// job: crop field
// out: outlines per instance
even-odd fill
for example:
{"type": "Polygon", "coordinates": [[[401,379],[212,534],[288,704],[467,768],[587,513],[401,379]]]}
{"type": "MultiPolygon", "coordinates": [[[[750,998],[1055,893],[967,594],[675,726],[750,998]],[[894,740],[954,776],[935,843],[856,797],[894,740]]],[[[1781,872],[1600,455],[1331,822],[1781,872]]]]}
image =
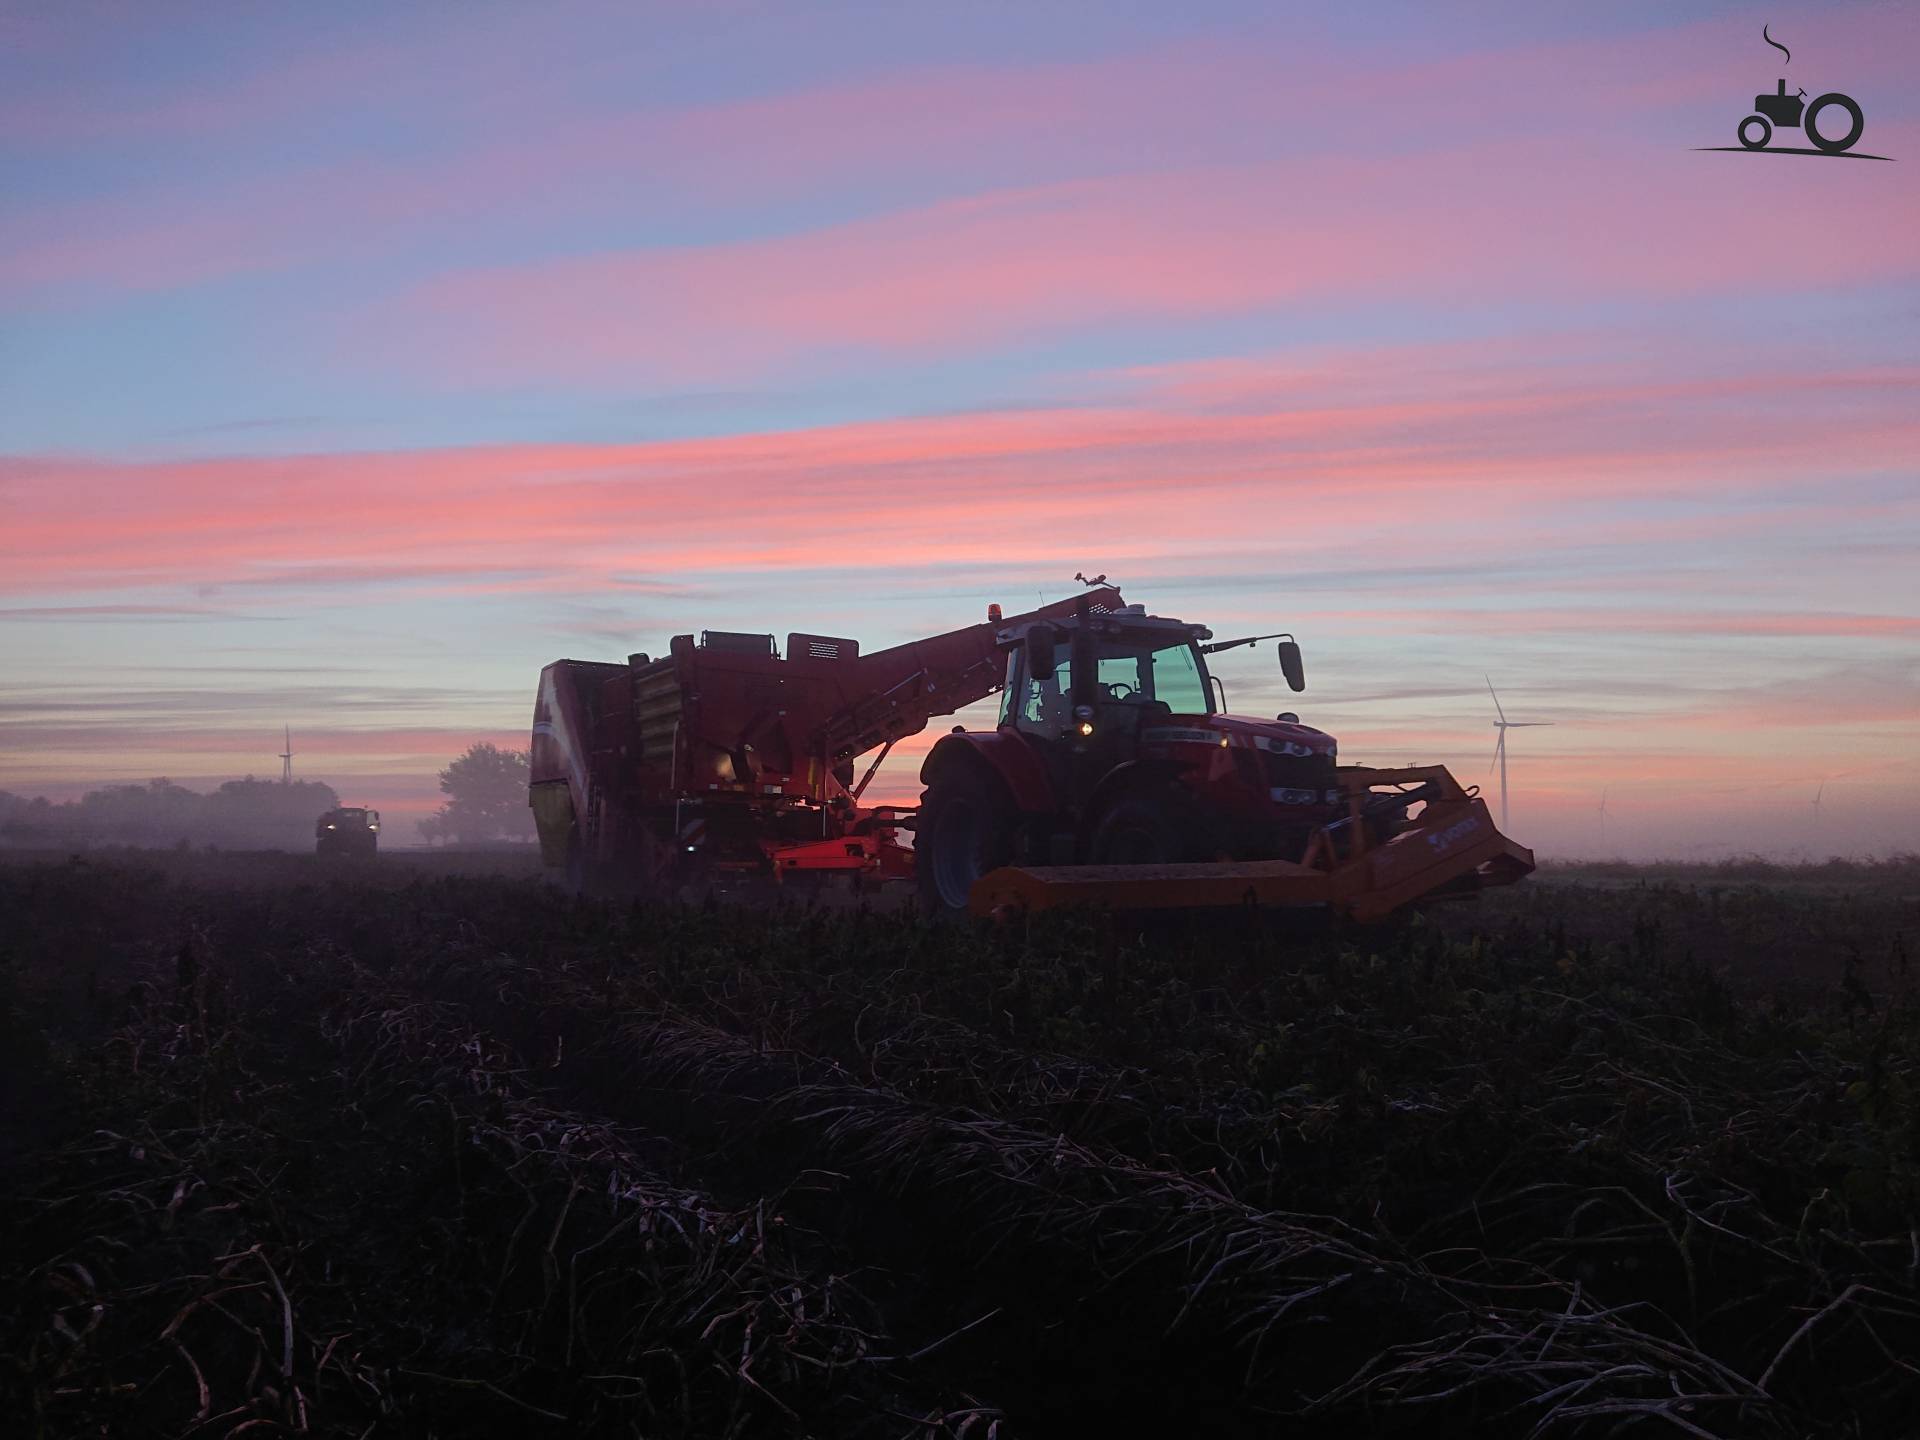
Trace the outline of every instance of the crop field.
{"type": "Polygon", "coordinates": [[[1142,928],[1091,915],[942,930],[897,907],[697,904],[624,909],[549,890],[520,861],[126,853],[0,862],[0,1196],[9,1243],[0,1259],[0,1413],[19,1436],[819,1436],[1266,1435],[1880,1437],[1920,1434],[1920,931],[1920,865],[1573,869],[1377,931],[1283,929],[1246,919],[1142,928]]]}

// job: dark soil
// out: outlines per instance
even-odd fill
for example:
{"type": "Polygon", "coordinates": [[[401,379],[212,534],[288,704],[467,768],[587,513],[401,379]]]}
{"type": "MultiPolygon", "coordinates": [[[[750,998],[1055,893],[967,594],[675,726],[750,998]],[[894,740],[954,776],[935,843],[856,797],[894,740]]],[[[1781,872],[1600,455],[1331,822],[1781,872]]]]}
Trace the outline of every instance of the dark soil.
{"type": "Polygon", "coordinates": [[[1881,1436],[1911,1434],[1920,1399],[1920,1014],[1907,977],[1920,897],[1899,867],[1745,876],[1565,872],[1376,932],[1122,923],[1073,915],[996,929],[924,928],[907,909],[700,905],[631,909],[566,899],[526,873],[525,858],[405,857],[341,865],[306,856],[119,855],[0,864],[0,1215],[11,1241],[0,1264],[0,1412],[21,1435],[974,1435],[1113,1434],[1881,1436]]]}

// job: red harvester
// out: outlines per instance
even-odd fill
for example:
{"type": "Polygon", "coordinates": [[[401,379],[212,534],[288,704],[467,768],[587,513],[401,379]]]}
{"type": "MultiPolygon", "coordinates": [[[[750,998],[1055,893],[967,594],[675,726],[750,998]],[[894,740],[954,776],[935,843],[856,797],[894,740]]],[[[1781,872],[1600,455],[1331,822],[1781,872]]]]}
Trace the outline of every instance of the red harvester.
{"type": "Polygon", "coordinates": [[[1365,922],[1414,903],[1516,881],[1533,869],[1532,854],[1499,834],[1483,802],[1439,766],[1386,770],[1337,765],[1335,740],[1286,713],[1271,721],[1225,714],[1206,655],[1275,638],[1290,687],[1304,688],[1299,650],[1290,637],[1260,636],[1213,643],[1207,628],[1146,614],[1109,587],[1073,599],[922,640],[863,655],[853,639],[790,633],[782,659],[771,636],[717,632],[675,637],[665,658],[632,655],[625,664],[558,660],[543,670],[533,723],[531,795],[546,863],[583,888],[648,895],[731,872],[775,877],[850,875],[855,883],[915,879],[930,914],[1083,904],[1144,909],[1244,906],[1320,907],[1365,922]],[[893,743],[999,688],[1004,694],[997,728],[942,736],[920,771],[926,790],[919,808],[860,805],[861,795],[893,743]],[[898,830],[914,830],[914,849],[899,843],[898,830]]]}

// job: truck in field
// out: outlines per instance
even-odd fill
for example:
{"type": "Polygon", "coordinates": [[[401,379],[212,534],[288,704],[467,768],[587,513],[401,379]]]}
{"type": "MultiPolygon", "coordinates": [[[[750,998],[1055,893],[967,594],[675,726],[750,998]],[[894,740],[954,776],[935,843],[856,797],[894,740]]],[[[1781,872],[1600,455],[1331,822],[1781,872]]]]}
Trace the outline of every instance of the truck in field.
{"type": "Polygon", "coordinates": [[[378,851],[379,811],[358,807],[339,807],[323,813],[315,823],[316,853],[322,856],[372,856],[378,851]]]}

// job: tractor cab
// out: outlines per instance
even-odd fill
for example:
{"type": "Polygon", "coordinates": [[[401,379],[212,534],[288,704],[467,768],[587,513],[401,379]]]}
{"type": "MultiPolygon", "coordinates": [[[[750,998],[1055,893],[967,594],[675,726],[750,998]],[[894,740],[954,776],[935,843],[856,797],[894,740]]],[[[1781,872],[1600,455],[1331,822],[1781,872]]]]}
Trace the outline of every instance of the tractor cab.
{"type": "MultiPolygon", "coordinates": [[[[1080,617],[1063,624],[1027,625],[1018,638],[1003,637],[1008,663],[999,724],[1044,745],[1062,742],[1077,753],[1112,754],[1115,747],[1136,745],[1148,737],[1163,739],[1183,729],[1212,744],[1241,727],[1272,728],[1269,722],[1236,720],[1224,715],[1224,687],[1208,670],[1206,655],[1277,638],[1281,669],[1293,691],[1305,688],[1299,648],[1290,635],[1264,635],[1213,643],[1210,629],[1171,618],[1150,616],[1137,606],[1080,617]]],[[[1297,727],[1297,717],[1288,714],[1279,719],[1297,727]]]]}
{"type": "Polygon", "coordinates": [[[1192,726],[1215,714],[1214,687],[1199,646],[1211,633],[1203,627],[1148,615],[1138,606],[1062,626],[1029,627],[1020,644],[1009,648],[1000,728],[1016,733],[1040,762],[1056,796],[1085,794],[1107,773],[1138,758],[1144,736],[1175,726],[1177,716],[1192,726]]]}
{"type": "Polygon", "coordinates": [[[1801,126],[1806,93],[1803,88],[1791,95],[1787,94],[1785,80],[1781,79],[1773,95],[1762,94],[1755,97],[1754,108],[1778,127],[1797,128],[1801,126]]]}
{"type": "Polygon", "coordinates": [[[1198,642],[1212,638],[1207,628],[1147,615],[1136,607],[1061,627],[1043,624],[1028,627],[1019,646],[1010,646],[1000,722],[1044,738],[1089,737],[1116,726],[1132,730],[1144,722],[1178,715],[1205,716],[1214,713],[1213,686],[1198,642]]]}

